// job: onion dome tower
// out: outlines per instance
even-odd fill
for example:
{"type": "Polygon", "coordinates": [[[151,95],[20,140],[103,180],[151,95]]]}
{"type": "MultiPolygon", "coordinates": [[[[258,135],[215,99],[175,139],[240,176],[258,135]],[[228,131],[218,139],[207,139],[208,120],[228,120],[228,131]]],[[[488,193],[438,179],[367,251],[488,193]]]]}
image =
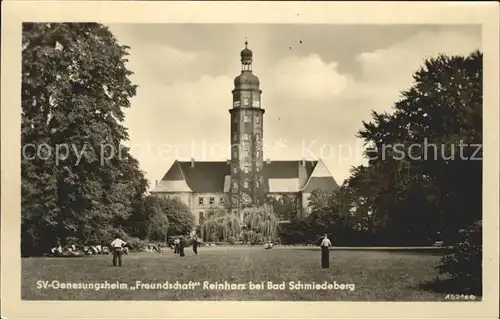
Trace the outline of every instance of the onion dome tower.
{"type": "Polygon", "coordinates": [[[231,115],[231,201],[232,211],[239,214],[243,208],[263,205],[265,196],[263,172],[263,148],[262,144],[263,128],[263,115],[265,110],[261,108],[261,94],[259,78],[252,73],[253,52],[248,47],[248,42],[245,42],[245,47],[241,52],[241,74],[234,79],[233,100],[233,107],[229,111],[231,115]]]}

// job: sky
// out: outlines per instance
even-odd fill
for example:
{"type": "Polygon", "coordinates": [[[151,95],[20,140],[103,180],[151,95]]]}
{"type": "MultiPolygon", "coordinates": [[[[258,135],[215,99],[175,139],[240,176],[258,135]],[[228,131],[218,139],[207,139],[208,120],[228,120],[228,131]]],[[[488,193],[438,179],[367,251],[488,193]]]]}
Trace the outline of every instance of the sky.
{"type": "Polygon", "coordinates": [[[231,93],[234,79],[240,72],[240,54],[246,39],[253,54],[253,73],[260,78],[262,94],[261,107],[265,109],[263,124],[264,158],[274,160],[296,160],[321,158],[339,184],[348,177],[351,167],[367,163],[362,155],[363,141],[355,136],[364,121],[371,121],[371,111],[390,112],[394,104],[400,97],[400,92],[409,88],[413,81],[412,75],[421,67],[424,60],[442,53],[466,55],[481,48],[481,28],[473,25],[359,25],[290,24],[117,24],[109,26],[119,43],[130,47],[127,67],[135,73],[130,78],[138,87],[137,94],[131,101],[131,108],[127,109],[125,124],[129,131],[132,154],[137,158],[151,185],[160,180],[175,160],[225,160],[229,158],[231,93]]]}

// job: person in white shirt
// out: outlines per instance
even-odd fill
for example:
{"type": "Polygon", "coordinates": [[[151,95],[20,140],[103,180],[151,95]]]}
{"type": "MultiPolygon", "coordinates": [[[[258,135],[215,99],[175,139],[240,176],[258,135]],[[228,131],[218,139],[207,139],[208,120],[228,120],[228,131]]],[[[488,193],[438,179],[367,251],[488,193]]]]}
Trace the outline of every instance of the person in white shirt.
{"type": "Polygon", "coordinates": [[[333,246],[332,245],[331,241],[328,239],[327,234],[325,234],[323,240],[322,240],[320,245],[321,247],[321,260],[322,268],[329,268],[329,247],[333,246]]]}
{"type": "Polygon", "coordinates": [[[121,239],[119,235],[111,242],[111,246],[113,253],[113,266],[116,267],[118,262],[118,264],[121,268],[122,264],[122,259],[123,249],[127,244],[126,242],[121,239]]]}

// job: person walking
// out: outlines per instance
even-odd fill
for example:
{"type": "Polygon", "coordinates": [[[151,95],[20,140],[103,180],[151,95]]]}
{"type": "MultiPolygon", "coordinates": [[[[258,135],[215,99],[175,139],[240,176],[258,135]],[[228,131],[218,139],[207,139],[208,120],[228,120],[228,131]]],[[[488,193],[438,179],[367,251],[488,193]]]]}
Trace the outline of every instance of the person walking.
{"type": "Polygon", "coordinates": [[[126,242],[121,239],[120,235],[117,235],[115,239],[111,242],[111,246],[113,254],[113,266],[116,267],[118,263],[119,267],[123,266],[122,265],[122,259],[123,249],[127,244],[126,242]]]}
{"type": "Polygon", "coordinates": [[[323,240],[322,240],[320,245],[321,247],[321,262],[322,268],[329,268],[329,247],[333,246],[332,245],[331,241],[328,239],[327,234],[325,234],[323,240]]]}

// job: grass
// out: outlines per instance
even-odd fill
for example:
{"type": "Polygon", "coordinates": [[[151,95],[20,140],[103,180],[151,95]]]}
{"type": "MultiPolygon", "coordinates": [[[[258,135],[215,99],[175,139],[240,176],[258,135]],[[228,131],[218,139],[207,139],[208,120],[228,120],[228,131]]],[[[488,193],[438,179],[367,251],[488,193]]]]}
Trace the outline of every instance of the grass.
{"type": "Polygon", "coordinates": [[[330,251],[330,269],[320,269],[320,249],[286,248],[276,247],[271,250],[265,250],[261,247],[212,247],[199,249],[199,254],[195,256],[190,249],[183,258],[168,250],[164,254],[150,253],[137,253],[124,256],[124,264],[122,268],[114,268],[111,264],[111,257],[107,255],[72,258],[23,258],[22,263],[22,299],[29,300],[234,300],[353,301],[419,301],[432,300],[443,301],[448,292],[441,290],[439,292],[424,288],[426,283],[435,281],[437,273],[434,267],[440,259],[436,254],[423,253],[380,251],[330,251]],[[37,281],[50,281],[57,280],[61,282],[119,282],[134,286],[137,279],[143,282],[179,282],[200,281],[238,283],[245,284],[271,281],[275,283],[294,281],[324,283],[355,284],[354,290],[235,290],[205,290],[200,287],[190,290],[157,290],[137,289],[109,290],[75,289],[71,290],[37,289],[37,281]]]}

